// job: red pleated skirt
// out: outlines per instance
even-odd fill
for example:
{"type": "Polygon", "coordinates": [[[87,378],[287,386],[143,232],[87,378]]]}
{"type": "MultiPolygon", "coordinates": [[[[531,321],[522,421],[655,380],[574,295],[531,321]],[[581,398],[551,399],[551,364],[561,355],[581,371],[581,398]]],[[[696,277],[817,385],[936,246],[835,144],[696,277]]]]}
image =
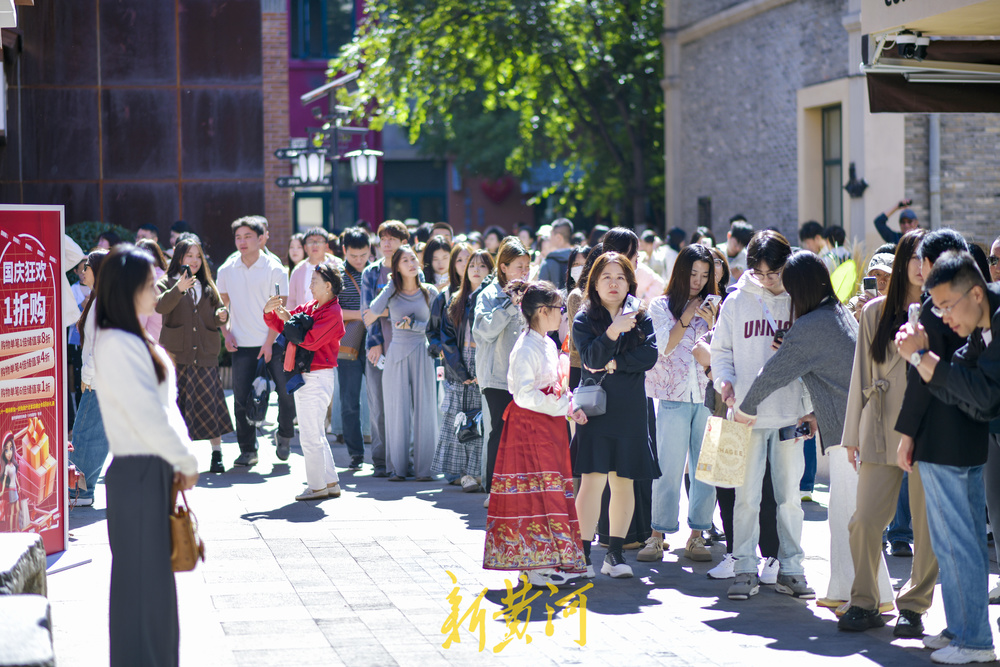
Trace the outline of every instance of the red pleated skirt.
{"type": "Polygon", "coordinates": [[[566,420],[521,408],[511,401],[504,414],[504,425],[495,466],[488,511],[484,559],[484,568],[494,570],[528,570],[552,568],[570,572],[584,572],[586,568],[574,498],[566,420]]]}

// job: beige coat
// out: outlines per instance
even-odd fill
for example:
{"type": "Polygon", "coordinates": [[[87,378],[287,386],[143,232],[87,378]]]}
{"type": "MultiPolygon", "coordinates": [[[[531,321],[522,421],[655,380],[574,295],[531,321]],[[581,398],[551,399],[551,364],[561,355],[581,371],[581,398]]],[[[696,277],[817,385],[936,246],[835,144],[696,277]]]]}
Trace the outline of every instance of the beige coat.
{"type": "Polygon", "coordinates": [[[871,358],[870,345],[882,313],[885,297],[879,297],[865,304],[859,322],[859,327],[842,443],[846,447],[860,447],[860,461],[874,464],[895,465],[897,448],[902,435],[893,428],[901,409],[906,386],[907,364],[898,353],[894,342],[890,342],[886,363],[876,365],[871,358]]]}

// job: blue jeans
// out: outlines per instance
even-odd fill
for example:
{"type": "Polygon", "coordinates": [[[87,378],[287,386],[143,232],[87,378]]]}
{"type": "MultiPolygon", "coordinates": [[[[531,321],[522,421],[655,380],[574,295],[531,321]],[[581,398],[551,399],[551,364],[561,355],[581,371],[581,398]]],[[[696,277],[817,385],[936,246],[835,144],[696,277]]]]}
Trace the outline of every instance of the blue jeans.
{"type": "Polygon", "coordinates": [[[354,361],[343,359],[338,360],[337,374],[339,381],[339,411],[336,403],[334,413],[340,412],[342,421],[344,439],[351,457],[364,456],[364,444],[362,428],[362,389],[366,360],[362,355],[354,361]]]}
{"type": "Polygon", "coordinates": [[[983,466],[962,467],[928,463],[920,461],[920,475],[924,487],[931,542],[940,567],[941,590],[946,616],[948,634],[953,637],[952,644],[958,647],[976,650],[993,649],[993,642],[988,613],[988,582],[989,560],[986,536],[985,493],[983,478],[983,466]]]}
{"type": "Polygon", "coordinates": [[[805,440],[803,444],[805,466],[805,470],[799,486],[800,492],[806,492],[811,493],[814,489],[817,466],[816,443],[814,436],[805,440]]]}
{"type": "Polygon", "coordinates": [[[657,531],[670,534],[679,531],[679,504],[681,484],[687,460],[690,487],[688,514],[688,526],[693,530],[707,530],[711,528],[715,505],[715,488],[696,479],[694,475],[696,470],[707,419],[711,413],[703,404],[661,400],[656,420],[656,438],[658,459],[662,475],[652,481],[652,514],[651,527],[657,531]]]}
{"type": "MultiPolygon", "coordinates": [[[[70,460],[86,479],[87,490],[78,492],[80,498],[94,498],[94,491],[109,451],[109,446],[96,393],[94,390],[83,391],[74,425],[72,442],[74,449],[70,454],[70,460]]],[[[75,492],[71,492],[71,497],[76,497],[75,492]]]]}
{"type": "Polygon", "coordinates": [[[896,512],[894,517],[888,528],[885,539],[888,543],[900,542],[913,543],[913,534],[910,511],[908,485],[908,473],[904,472],[897,503],[896,512]]]}
{"type": "Polygon", "coordinates": [[[777,510],[780,574],[802,576],[804,553],[801,546],[803,517],[799,485],[805,467],[802,444],[795,440],[781,442],[778,437],[778,429],[754,429],[747,457],[746,476],[743,486],[736,488],[734,511],[734,555],[737,559],[735,570],[736,574],[757,573],[758,560],[756,556],[756,549],[759,537],[759,514],[763,480],[766,462],[770,462],[772,483],[777,510]]]}

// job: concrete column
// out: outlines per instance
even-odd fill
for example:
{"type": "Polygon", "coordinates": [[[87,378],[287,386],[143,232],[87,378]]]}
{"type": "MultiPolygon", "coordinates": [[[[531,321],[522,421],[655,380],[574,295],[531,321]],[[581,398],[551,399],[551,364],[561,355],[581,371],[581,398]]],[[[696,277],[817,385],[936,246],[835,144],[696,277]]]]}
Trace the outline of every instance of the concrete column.
{"type": "Polygon", "coordinates": [[[662,37],[664,52],[664,77],[661,82],[664,93],[665,208],[666,216],[664,232],[675,226],[681,226],[680,172],[681,144],[682,139],[681,128],[680,53],[680,43],[678,38],[679,24],[679,0],[664,0],[664,31],[662,37]]]}
{"type": "Polygon", "coordinates": [[[289,97],[288,56],[289,43],[287,5],[285,0],[262,0],[262,60],[264,163],[264,215],[268,219],[270,238],[268,248],[277,255],[283,258],[292,231],[292,190],[275,185],[275,178],[289,174],[289,163],[278,159],[273,155],[276,149],[288,146],[290,134],[288,112],[289,97]]]}

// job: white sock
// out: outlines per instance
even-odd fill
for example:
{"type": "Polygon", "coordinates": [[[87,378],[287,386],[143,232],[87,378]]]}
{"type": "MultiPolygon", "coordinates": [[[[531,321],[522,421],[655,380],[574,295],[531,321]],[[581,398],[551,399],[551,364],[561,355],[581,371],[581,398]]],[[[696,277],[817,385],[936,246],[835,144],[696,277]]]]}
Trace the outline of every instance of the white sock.
{"type": "Polygon", "coordinates": [[[219,444],[213,444],[211,445],[213,453],[214,452],[221,452],[221,443],[219,444]]]}

